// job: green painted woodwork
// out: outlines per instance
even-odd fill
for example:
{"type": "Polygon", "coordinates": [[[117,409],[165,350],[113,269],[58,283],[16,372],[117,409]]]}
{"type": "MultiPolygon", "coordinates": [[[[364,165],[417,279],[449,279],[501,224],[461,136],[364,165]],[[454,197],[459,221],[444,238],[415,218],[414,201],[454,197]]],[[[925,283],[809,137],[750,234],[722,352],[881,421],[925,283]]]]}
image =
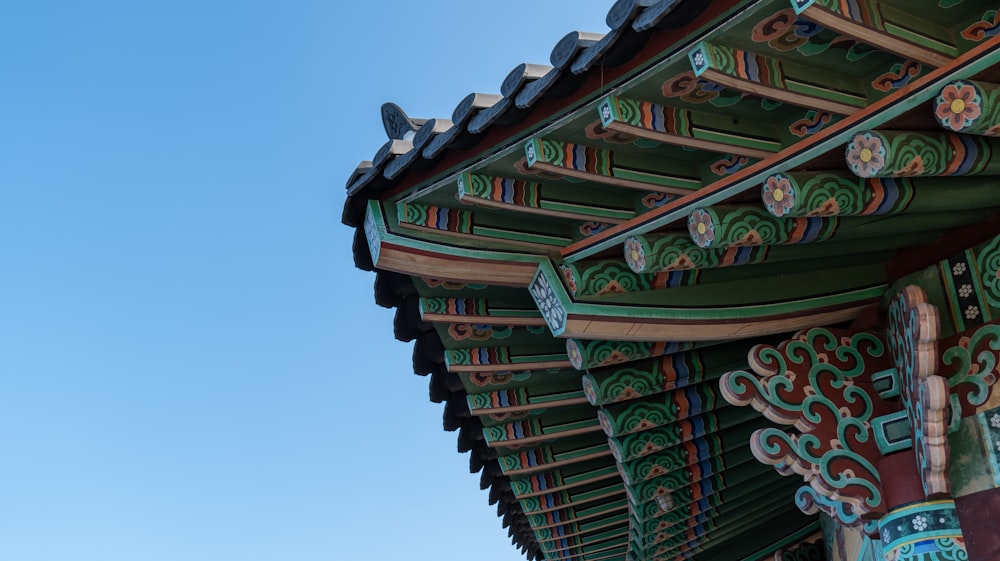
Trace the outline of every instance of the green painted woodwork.
{"type": "Polygon", "coordinates": [[[455,373],[468,393],[474,394],[501,389],[528,388],[533,392],[544,393],[558,393],[568,391],[576,391],[580,386],[579,373],[572,369],[561,369],[559,370],[527,371],[515,372],[509,371],[487,372],[459,372],[455,373]]]}
{"type": "MultiPolygon", "coordinates": [[[[454,373],[468,391],[469,409],[481,416],[486,431],[504,437],[491,442],[516,497],[523,498],[528,517],[509,516],[512,525],[530,521],[551,559],[616,560],[648,553],[641,561],[686,556],[715,561],[758,561],[788,527],[764,526],[763,519],[794,507],[789,490],[800,483],[760,466],[768,475],[718,489],[706,487],[746,462],[749,451],[727,435],[763,426],[757,415],[723,430],[721,420],[703,422],[711,432],[616,465],[606,438],[599,432],[579,432],[585,406],[592,421],[598,412],[577,402],[582,396],[604,407],[601,417],[619,438],[646,425],[642,406],[695,435],[676,400],[699,401],[699,411],[712,410],[715,389],[707,384],[725,368],[740,368],[738,356],[726,362],[717,356],[725,346],[700,349],[701,357],[682,375],[673,360],[691,352],[692,338],[718,340],[749,333],[759,343],[758,318],[773,318],[775,331],[828,309],[868,304],[884,290],[884,277],[872,273],[887,251],[925,243],[949,226],[974,222],[987,214],[865,222],[835,221],[836,237],[819,245],[700,248],[686,235],[687,246],[649,272],[627,260],[608,258],[614,247],[587,260],[572,259],[560,270],[556,251],[541,265],[530,294],[538,308],[520,317],[516,299],[502,300],[490,274],[509,263],[538,262],[537,248],[517,249],[531,236],[603,242],[610,225],[648,211],[650,215],[608,235],[637,234],[674,210],[657,211],[669,197],[646,196],[650,183],[644,173],[687,176],[708,190],[670,205],[683,218],[695,207],[750,200],[742,191],[759,186],[766,175],[797,169],[827,169],[830,145],[848,141],[839,124],[848,121],[816,107],[793,107],[783,94],[840,102],[817,91],[847,83],[847,91],[872,100],[895,93],[875,93],[873,84],[893,73],[917,94],[910,103],[887,100],[864,124],[873,130],[896,118],[907,129],[920,120],[904,111],[927,102],[918,98],[926,88],[940,88],[949,68],[927,81],[925,68],[917,71],[890,56],[833,32],[790,20],[758,37],[756,29],[784,6],[780,1],[708,6],[710,16],[693,27],[709,34],[675,38],[678,46],[705,43],[730,46],[782,80],[774,102],[699,79],[685,82],[674,69],[684,62],[653,33],[657,61],[627,71],[629,83],[616,78],[578,96],[552,96],[521,125],[495,127],[477,139],[491,145],[458,149],[399,180],[376,185],[387,206],[382,223],[366,228],[374,261],[388,269],[429,278],[452,263],[482,263],[467,268],[472,286],[450,297],[442,284],[425,295],[421,280],[415,278],[423,315],[434,298],[434,326],[452,362],[499,369],[454,373]],[[593,126],[601,97],[610,92],[637,103],[632,112],[669,110],[674,122],[661,128],[681,141],[700,140],[757,149],[803,141],[768,168],[729,149],[723,155],[662,144],[593,126]],[[563,160],[555,170],[582,172],[576,175],[520,164],[523,131],[572,147],[584,147],[582,163],[563,160]],[[651,521],[677,518],[655,536],[636,538],[630,553],[621,534],[630,519],[632,531],[641,523],[629,513],[627,495],[658,511],[651,521]],[[563,355],[561,344],[550,348],[551,334],[575,336],[557,367],[508,368],[518,358],[563,355]],[[825,275],[804,273],[808,259],[823,259],[831,268],[825,275]],[[698,468],[702,497],[681,503],[698,468]],[[630,185],[595,179],[628,180],[630,167],[642,194],[622,190],[630,185]],[[755,263],[769,264],[716,274],[708,269],[755,263]],[[465,206],[454,204],[458,172],[469,184],[458,192],[465,206]],[[711,11],[730,10],[740,16],[728,22],[711,11]],[[700,332],[705,324],[733,327],[730,331],[700,332]],[[669,343],[617,341],[631,337],[661,339],[669,343]],[[664,511],[656,499],[668,495],[674,510],[664,511]],[[619,469],[625,481],[636,480],[626,487],[612,485],[619,469]],[[488,355],[504,348],[507,362],[488,355]],[[596,150],[606,151],[605,169],[596,150]],[[412,208],[392,205],[404,199],[412,208]]],[[[974,182],[951,184],[906,179],[906,186],[939,185],[953,189],[914,190],[889,211],[948,215],[968,207],[992,206],[991,202],[971,203],[961,190],[974,182]]],[[[394,275],[381,275],[381,302],[413,296],[394,275]]],[[[741,68],[734,53],[728,75],[743,76],[750,85],[760,69],[741,68]]],[[[940,287],[939,295],[961,304],[960,283],[940,287]]],[[[422,353],[439,352],[424,340],[426,326],[419,325],[422,353]]],[[[918,0],[928,17],[944,10],[918,0]]],[[[459,286],[466,270],[443,274],[459,286]]],[[[413,315],[411,306],[397,316],[397,327],[413,315]]],[[[865,211],[878,197],[863,200],[861,215],[882,213],[865,211]]],[[[984,310],[989,307],[986,288],[977,293],[984,310]]],[[[857,316],[843,315],[829,321],[847,321],[857,316]]],[[[965,263],[980,267],[977,254],[965,263]]],[[[660,426],[627,436],[656,432],[660,426]]]]}
{"type": "Polygon", "coordinates": [[[937,176],[1000,175],[1000,158],[994,158],[993,154],[1000,150],[1000,140],[978,136],[941,132],[874,131],[869,130],[855,133],[844,150],[848,169],[860,177],[904,177],[937,176]]]}
{"type": "Polygon", "coordinates": [[[991,181],[985,178],[872,178],[866,179],[851,175],[826,172],[775,174],[767,178],[761,191],[765,208],[774,216],[860,216],[888,214],[961,211],[1000,205],[1000,196],[991,181]]]}
{"type": "MultiPolygon", "coordinates": [[[[675,535],[675,528],[687,528],[692,522],[697,523],[708,520],[716,519],[720,516],[736,514],[761,503],[767,504],[772,507],[779,506],[787,506],[788,498],[792,493],[792,488],[784,482],[771,481],[771,478],[765,478],[770,486],[768,493],[758,487],[753,493],[738,495],[714,505],[706,497],[694,502],[677,506],[669,512],[665,512],[643,523],[633,519],[630,531],[630,538],[638,547],[643,548],[659,543],[675,535]]],[[[720,496],[726,494],[729,490],[723,490],[716,495],[720,496]]]]}
{"type": "Polygon", "coordinates": [[[697,274],[693,271],[681,271],[650,275],[638,275],[632,272],[626,264],[619,260],[603,260],[595,262],[582,262],[559,265],[569,293],[575,297],[591,297],[609,294],[661,289],[696,284],[697,274]]]}
{"type": "Polygon", "coordinates": [[[587,461],[599,456],[610,456],[610,450],[605,437],[602,433],[596,431],[570,439],[562,439],[548,442],[541,446],[525,447],[509,453],[502,453],[498,455],[498,463],[504,473],[519,474],[532,473],[560,466],[587,461]]]}
{"type": "MultiPolygon", "coordinates": [[[[819,279],[815,286],[805,285],[790,281],[786,293],[750,292],[748,296],[763,297],[770,295],[782,301],[756,304],[745,302],[720,306],[693,307],[687,301],[688,307],[680,307],[677,303],[639,309],[634,306],[584,303],[571,303],[550,260],[540,264],[530,291],[554,336],[564,335],[571,313],[590,317],[599,316],[610,318],[640,318],[659,321],[717,322],[721,325],[727,321],[739,320],[745,322],[752,319],[780,315],[784,317],[812,310],[861,305],[881,296],[885,289],[880,285],[872,286],[884,272],[866,268],[855,269],[842,277],[819,279]],[[864,286],[844,290],[842,286],[844,282],[864,286]],[[803,293],[814,294],[818,291],[822,296],[803,297],[803,293]]],[[[706,340],[694,336],[687,331],[689,340],[706,340]]],[[[676,340],[680,336],[670,336],[663,339],[676,340]]],[[[729,295],[739,300],[740,293],[729,295]]],[[[593,334],[591,338],[598,338],[601,334],[593,334]]],[[[567,333],[571,337],[577,333],[567,333]]]]}
{"type": "Polygon", "coordinates": [[[769,213],[777,217],[836,216],[861,216],[894,213],[904,210],[915,196],[911,179],[879,179],[865,180],[856,176],[822,172],[813,173],[775,174],[768,177],[762,186],[761,196],[764,207],[769,213]]]}
{"type": "MultiPolygon", "coordinates": [[[[696,245],[689,234],[647,234],[628,237],[625,242],[626,261],[634,272],[649,274],[662,271],[697,269],[703,274],[705,269],[762,263],[772,263],[805,259],[817,256],[816,248],[807,244],[747,247],[703,248],[696,245]]],[[[940,230],[923,230],[925,231],[891,235],[878,235],[872,238],[825,242],[822,247],[824,255],[831,257],[892,250],[930,242],[942,235],[940,230]]]]}
{"type": "Polygon", "coordinates": [[[688,222],[690,236],[697,245],[708,248],[719,247],[736,247],[784,244],[807,244],[829,240],[845,241],[896,235],[929,230],[938,230],[978,222],[990,217],[995,211],[991,209],[978,209],[964,211],[899,215],[886,217],[871,216],[851,217],[776,217],[759,207],[722,205],[715,207],[693,209],[688,222]]]}
{"type": "Polygon", "coordinates": [[[768,511],[750,508],[748,517],[735,520],[719,530],[708,535],[702,535],[696,530],[679,539],[675,538],[639,552],[633,551],[636,560],[645,559],[654,560],[683,559],[695,553],[700,553],[698,558],[735,560],[746,559],[759,559],[788,543],[792,543],[816,531],[816,522],[791,509],[777,507],[768,511]]]}
{"type": "Polygon", "coordinates": [[[763,87],[746,86],[747,90],[762,97],[812,108],[818,108],[841,114],[850,114],[856,109],[864,107],[868,102],[863,84],[858,80],[835,73],[817,73],[813,67],[783,61],[746,50],[718,43],[702,42],[689,52],[689,59],[696,76],[700,76],[710,69],[742,81],[757,84],[763,87]],[[793,96],[783,95],[785,91],[798,95],[793,96]]]}
{"type": "Polygon", "coordinates": [[[735,306],[761,304],[822,294],[842,293],[850,290],[884,284],[887,280],[883,262],[891,257],[892,253],[875,253],[858,256],[793,262],[709,271],[716,273],[715,277],[729,277],[733,280],[722,279],[713,282],[660,290],[632,293],[620,293],[608,294],[579,301],[587,302],[630,305],[665,306],[689,306],[693,308],[715,304],[735,306]],[[840,268],[841,276],[830,276],[829,269],[840,268]]]}
{"type": "Polygon", "coordinates": [[[717,411],[699,415],[668,425],[620,437],[610,437],[608,441],[613,455],[619,463],[646,456],[708,434],[738,425],[751,419],[755,416],[753,411],[736,408],[724,408],[717,411]]]}
{"type": "Polygon", "coordinates": [[[982,434],[989,466],[993,481],[996,487],[1000,487],[1000,407],[996,407],[988,410],[977,413],[976,417],[982,434]]]}
{"type": "Polygon", "coordinates": [[[666,391],[687,386],[705,380],[714,380],[728,370],[745,365],[745,357],[750,345],[746,343],[732,343],[705,351],[697,350],[676,353],[645,360],[592,370],[583,376],[583,392],[592,405],[606,405],[654,395],[666,391]]]}
{"type": "Polygon", "coordinates": [[[616,246],[620,246],[628,236],[648,233],[675,223],[688,217],[692,206],[705,206],[718,204],[750,189],[758,188],[768,175],[802,166],[851,140],[857,130],[877,128],[906,111],[932,100],[948,82],[958,79],[967,79],[990,68],[1000,59],[1000,45],[984,45],[980,55],[967,60],[962,64],[947,69],[931,77],[914,81],[906,91],[890,95],[878,111],[862,112],[832,128],[830,132],[800,147],[799,150],[783,159],[779,167],[762,167],[731,181],[722,180],[698,197],[697,202],[652,213],[641,222],[631,228],[600,237],[587,244],[574,246],[571,250],[563,251],[563,259],[572,262],[592,257],[616,246]]]}
{"type": "Polygon", "coordinates": [[[556,537],[549,540],[539,539],[539,546],[548,553],[572,553],[578,555],[582,552],[595,552],[603,550],[604,542],[610,538],[627,535],[627,520],[623,520],[616,527],[589,532],[574,536],[570,540],[565,537],[556,537]],[[575,543],[570,545],[571,541],[575,543]]]}
{"type": "Polygon", "coordinates": [[[504,345],[513,346],[528,344],[540,334],[545,332],[546,327],[536,325],[524,327],[494,323],[447,323],[435,322],[434,326],[439,336],[446,347],[454,349],[496,345],[504,345]]]}
{"type": "Polygon", "coordinates": [[[399,223],[436,229],[456,233],[471,234],[473,227],[473,213],[468,211],[410,203],[412,204],[401,203],[398,210],[399,223]]]}
{"type": "Polygon", "coordinates": [[[941,339],[946,338],[992,321],[1000,315],[1000,235],[938,262],[936,266],[905,276],[895,286],[918,285],[925,291],[929,302],[941,310],[941,339]]]}
{"type": "Polygon", "coordinates": [[[642,481],[632,485],[625,485],[626,493],[630,502],[637,505],[650,501],[654,501],[657,497],[667,497],[673,492],[694,482],[717,475],[721,475],[727,478],[748,476],[752,474],[765,473],[760,464],[754,460],[751,454],[747,453],[725,461],[719,456],[714,456],[706,460],[687,465],[681,468],[648,480],[642,481]]]}
{"type": "Polygon", "coordinates": [[[616,467],[600,460],[592,460],[592,461],[577,463],[527,476],[516,476],[510,478],[511,490],[518,498],[522,498],[589,484],[595,481],[614,479],[618,476],[616,467]]]}
{"type": "Polygon", "coordinates": [[[1000,323],[991,323],[968,329],[949,339],[940,341],[938,348],[942,359],[937,373],[946,378],[950,392],[958,402],[953,408],[963,416],[970,416],[977,408],[986,404],[990,398],[1000,372],[1000,323]]]}
{"type": "Polygon", "coordinates": [[[691,513],[695,514],[731,508],[748,502],[759,501],[762,496],[773,495],[788,497],[793,496],[796,485],[794,481],[772,472],[766,472],[757,478],[736,486],[717,489],[708,486],[708,480],[701,480],[683,489],[674,492],[666,499],[645,503],[631,509],[632,527],[636,528],[635,537],[640,539],[644,536],[651,535],[663,531],[680,522],[677,515],[691,513]]]}
{"type": "Polygon", "coordinates": [[[725,514],[699,521],[692,521],[680,527],[674,527],[673,534],[664,535],[654,543],[644,546],[638,540],[632,539],[633,548],[640,550],[643,558],[654,558],[661,555],[676,554],[695,547],[707,545],[707,542],[741,534],[760,524],[763,519],[786,513],[795,513],[787,504],[773,498],[763,498],[755,504],[746,505],[742,513],[725,514]]]}
{"type": "Polygon", "coordinates": [[[666,425],[699,414],[710,411],[726,403],[719,400],[715,382],[710,380],[706,383],[688,386],[647,397],[634,399],[624,403],[605,406],[598,411],[598,418],[607,436],[618,437],[666,425]]]}
{"type": "Polygon", "coordinates": [[[598,368],[672,354],[709,345],[690,342],[652,342],[567,339],[566,346],[568,356],[573,367],[579,370],[598,368]]]}
{"type": "Polygon", "coordinates": [[[957,430],[949,434],[949,468],[948,477],[951,483],[953,496],[958,497],[1000,487],[1000,470],[995,474],[991,466],[988,447],[983,432],[982,420],[988,422],[987,426],[991,428],[992,414],[988,416],[983,413],[961,419],[957,430]]]}
{"type": "MultiPolygon", "coordinates": [[[[531,418],[499,425],[483,427],[483,434],[488,444],[492,447],[507,446],[519,446],[523,444],[541,442],[562,436],[601,431],[600,423],[593,416],[590,410],[576,410],[576,416],[566,419],[553,419],[555,412],[542,418],[531,418]]],[[[571,414],[572,410],[567,412],[565,408],[558,411],[565,417],[571,414]]]]}
{"type": "Polygon", "coordinates": [[[602,519],[606,516],[614,516],[620,512],[628,516],[628,504],[626,498],[622,498],[615,500],[606,501],[599,505],[592,507],[578,507],[550,510],[546,512],[526,515],[526,519],[533,529],[552,529],[566,525],[567,521],[572,520],[579,524],[589,520],[602,519]]]}
{"type": "Polygon", "coordinates": [[[635,208],[641,204],[637,201],[625,206],[621,206],[621,197],[616,201],[610,197],[603,197],[598,194],[592,194],[588,197],[581,196],[579,190],[555,185],[548,185],[505,177],[466,173],[459,176],[457,182],[459,201],[519,212],[538,215],[586,220],[600,220],[616,222],[629,219],[636,215],[635,208]]]}
{"type": "Polygon", "coordinates": [[[545,246],[561,246],[569,244],[572,240],[567,228],[554,227],[551,223],[539,222],[527,230],[522,222],[517,228],[511,221],[486,212],[479,212],[410,203],[400,203],[398,209],[399,225],[424,228],[440,232],[444,235],[450,234],[468,237],[482,237],[528,244],[537,244],[545,246]]]}
{"type": "Polygon", "coordinates": [[[748,422],[731,428],[708,434],[633,460],[619,463],[618,468],[624,482],[628,485],[635,485],[642,481],[648,480],[725,453],[735,461],[750,452],[747,443],[752,432],[767,425],[761,419],[753,419],[748,422]]]}
{"type": "Polygon", "coordinates": [[[814,4],[827,9],[845,18],[913,43],[927,49],[949,56],[956,56],[958,51],[952,39],[949,30],[921,17],[931,13],[940,13],[939,7],[946,7],[940,2],[913,2],[899,6],[893,6],[891,2],[868,0],[845,2],[838,0],[790,0],[797,14],[801,13],[814,4]]]}
{"type": "Polygon", "coordinates": [[[525,145],[525,154],[528,167],[543,167],[568,176],[628,188],[669,193],[685,193],[701,187],[702,183],[696,168],[684,161],[673,161],[648,155],[643,155],[620,151],[614,152],[602,148],[533,137],[525,145]]]}
{"type": "Polygon", "coordinates": [[[649,273],[690,270],[759,262],[763,261],[768,251],[762,249],[700,247],[689,234],[669,233],[632,236],[626,238],[623,249],[626,263],[634,273],[649,273]]]}
{"type": "Polygon", "coordinates": [[[535,529],[536,536],[540,542],[548,542],[560,540],[570,536],[581,536],[592,535],[596,531],[610,526],[621,527],[628,521],[628,516],[627,511],[617,515],[603,517],[598,521],[586,523],[569,523],[561,525],[558,530],[547,528],[535,529]]]}
{"type": "Polygon", "coordinates": [[[808,243],[830,239],[837,230],[838,223],[836,219],[815,217],[803,218],[777,218],[759,207],[722,205],[713,207],[694,209],[690,215],[688,225],[691,238],[695,244],[703,248],[756,246],[782,244],[808,243]]]}
{"type": "Polygon", "coordinates": [[[483,393],[467,395],[467,402],[475,415],[477,411],[486,410],[554,406],[558,406],[560,402],[571,401],[573,405],[581,403],[585,398],[582,391],[571,391],[552,394],[537,394],[529,395],[527,388],[513,388],[483,393]]]}
{"type": "Polygon", "coordinates": [[[881,454],[886,455],[911,448],[913,444],[911,436],[911,423],[906,410],[900,410],[873,418],[870,422],[872,430],[881,454]]]}
{"type": "Polygon", "coordinates": [[[645,101],[641,101],[609,96],[597,105],[603,127],[631,133],[664,142],[730,154],[762,158],[780,150],[782,146],[773,125],[755,122],[745,118],[736,123],[727,117],[705,112],[698,112],[645,101]]]}
{"type": "Polygon", "coordinates": [[[1000,136],[1000,85],[978,81],[964,80],[957,80],[944,86],[933,102],[935,118],[944,129],[953,132],[989,136],[1000,136]]]}
{"type": "Polygon", "coordinates": [[[566,491],[561,491],[539,496],[520,499],[519,502],[526,513],[542,512],[562,508],[573,505],[580,505],[624,494],[623,486],[619,483],[609,484],[605,482],[600,482],[583,489],[577,489],[566,491]]]}
{"type": "MultiPolygon", "coordinates": [[[[658,304],[685,303],[696,305],[708,298],[718,303],[737,301],[738,296],[756,290],[748,285],[755,283],[773,285],[775,278],[792,275],[805,275],[844,266],[857,266],[879,264],[892,256],[892,252],[863,251],[849,255],[795,260],[777,261],[740,267],[722,267],[713,269],[663,272],[650,275],[634,273],[623,267],[614,267],[615,275],[591,276],[591,284],[582,288],[600,289],[595,293],[578,288],[575,298],[579,301],[608,302],[635,302],[639,299],[650,298],[649,302],[658,304]],[[641,282],[645,280],[656,282],[641,282]]],[[[560,270],[566,273],[570,266],[560,270]]],[[[810,282],[804,278],[797,282],[810,282]]],[[[573,286],[568,280],[566,285],[573,286]]]]}
{"type": "Polygon", "coordinates": [[[512,352],[511,348],[503,346],[481,347],[462,349],[449,349],[445,351],[445,364],[451,370],[474,370],[478,368],[489,370],[499,367],[506,371],[518,371],[549,368],[560,368],[570,366],[566,354],[557,352],[524,354],[512,352]]]}
{"type": "MultiPolygon", "coordinates": [[[[392,232],[387,228],[388,220],[394,218],[395,208],[390,206],[390,216],[386,216],[385,210],[378,201],[369,201],[364,226],[365,233],[373,263],[376,267],[383,265],[382,246],[389,245],[423,253],[426,256],[440,256],[452,259],[483,260],[493,262],[537,263],[543,258],[534,254],[511,252],[509,247],[504,251],[498,251],[488,242],[478,242],[475,248],[468,248],[456,245],[454,239],[448,240],[449,243],[442,243],[447,237],[436,237],[423,232],[419,238],[392,232]]],[[[464,279],[469,282],[486,279],[464,279]]],[[[416,275],[418,271],[406,271],[416,275]]],[[[419,271],[419,276],[423,276],[424,271],[419,271]]]]}

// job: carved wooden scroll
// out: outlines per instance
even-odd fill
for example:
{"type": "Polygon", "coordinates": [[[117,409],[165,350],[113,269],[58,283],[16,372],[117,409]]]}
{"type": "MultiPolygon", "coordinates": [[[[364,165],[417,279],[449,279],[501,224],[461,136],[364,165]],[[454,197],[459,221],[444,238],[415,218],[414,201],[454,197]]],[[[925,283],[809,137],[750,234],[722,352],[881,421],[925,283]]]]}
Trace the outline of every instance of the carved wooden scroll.
{"type": "Polygon", "coordinates": [[[927,296],[923,289],[912,285],[906,287],[893,297],[889,309],[888,337],[896,366],[903,405],[909,417],[912,441],[925,493],[928,498],[950,497],[950,486],[947,473],[948,455],[947,428],[948,385],[946,380],[937,374],[938,356],[937,345],[940,329],[940,323],[937,309],[927,301],[927,296]]]}
{"type": "Polygon", "coordinates": [[[857,523],[859,516],[877,517],[885,512],[879,474],[875,466],[880,453],[871,428],[871,419],[893,412],[894,405],[879,398],[871,376],[892,367],[892,361],[879,334],[815,328],[801,333],[777,346],[759,345],[750,351],[749,361],[752,372],[737,371],[726,374],[720,383],[725,400],[737,405],[751,405],[773,422],[796,427],[801,434],[789,434],[774,428],[757,430],[751,439],[751,448],[758,461],[776,466],[781,473],[802,475],[812,492],[807,494],[831,499],[837,505],[825,500],[808,501],[810,509],[818,508],[848,524],[857,523]]]}

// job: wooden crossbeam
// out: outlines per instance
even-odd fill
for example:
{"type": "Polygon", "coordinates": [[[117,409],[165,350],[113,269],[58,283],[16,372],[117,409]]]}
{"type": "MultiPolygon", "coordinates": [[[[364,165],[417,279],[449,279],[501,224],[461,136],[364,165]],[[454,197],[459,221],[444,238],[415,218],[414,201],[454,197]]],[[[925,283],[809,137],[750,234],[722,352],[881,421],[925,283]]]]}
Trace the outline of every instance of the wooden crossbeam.
{"type": "Polygon", "coordinates": [[[691,351],[609,367],[591,370],[583,376],[583,391],[587,399],[594,405],[610,405],[616,403],[627,403],[639,398],[656,395],[664,392],[686,387],[703,381],[714,380],[727,370],[740,367],[744,363],[748,344],[737,344],[718,347],[707,352],[691,351]]]}
{"type": "Polygon", "coordinates": [[[708,412],[723,408],[728,405],[720,398],[715,380],[709,380],[703,383],[694,384],[646,397],[633,399],[627,402],[602,407],[598,412],[598,418],[605,433],[610,437],[619,437],[664,426],[708,412]]]}
{"type": "Polygon", "coordinates": [[[658,477],[697,462],[705,461],[723,454],[740,454],[749,452],[746,442],[753,431],[768,425],[762,419],[753,419],[735,426],[707,434],[645,456],[617,464],[624,483],[630,486],[658,477]]]}
{"type": "Polygon", "coordinates": [[[511,476],[517,476],[537,473],[541,471],[555,469],[578,463],[610,457],[611,453],[606,441],[595,432],[583,444],[577,443],[576,447],[571,448],[567,442],[558,441],[541,446],[497,456],[503,474],[511,476]]]}
{"type": "Polygon", "coordinates": [[[702,480],[709,479],[720,483],[724,481],[731,485],[735,485],[769,471],[768,467],[756,462],[750,454],[739,458],[733,457],[728,463],[718,456],[705,460],[688,464],[673,471],[639,483],[625,486],[630,504],[639,505],[656,500],[661,497],[669,497],[672,492],[702,480]]]}
{"type": "Polygon", "coordinates": [[[524,145],[527,166],[532,169],[548,172],[562,176],[585,180],[607,185],[650,192],[673,194],[688,194],[701,187],[702,183],[697,170],[686,162],[666,162],[654,156],[641,157],[615,153],[606,149],[536,137],[532,137],[524,145]]]}
{"type": "Polygon", "coordinates": [[[753,418],[755,412],[738,409],[727,408],[714,412],[707,412],[684,419],[671,424],[617,437],[609,437],[608,441],[613,455],[619,463],[630,461],[666,449],[702,436],[737,426],[753,418]]]}
{"type": "Polygon", "coordinates": [[[1000,139],[973,135],[928,131],[894,131],[871,130],[854,133],[845,148],[845,157],[848,169],[860,177],[916,177],[933,176],[1000,175],[1000,139]]]}
{"type": "Polygon", "coordinates": [[[434,323],[495,325],[514,326],[544,326],[545,322],[541,315],[535,307],[527,308],[520,308],[498,305],[492,305],[489,299],[459,298],[422,298],[418,301],[421,320],[434,323]]]}
{"type": "MultiPolygon", "coordinates": [[[[762,498],[772,498],[777,501],[787,503],[789,496],[793,494],[795,482],[779,481],[777,485],[769,477],[764,479],[770,485],[765,489],[758,489],[757,492],[745,493],[714,505],[706,500],[701,500],[678,507],[671,511],[650,520],[645,523],[633,522],[631,534],[633,543],[642,548],[661,543],[674,535],[673,528],[684,527],[692,521],[703,521],[729,513],[736,513],[761,502],[762,498]]],[[[719,495],[728,492],[724,489],[719,495]]]]}
{"type": "Polygon", "coordinates": [[[814,71],[805,70],[801,75],[791,73],[800,69],[778,60],[744,50],[716,43],[702,42],[689,52],[689,58],[696,76],[720,85],[764,98],[809,108],[823,110],[842,115],[849,115],[864,107],[868,102],[860,83],[853,89],[846,89],[841,85],[835,86],[823,84],[814,71]]]}
{"type": "Polygon", "coordinates": [[[738,126],[733,126],[733,119],[709,113],[702,113],[654,103],[609,96],[601,101],[598,106],[602,126],[606,129],[672,145],[757,158],[765,158],[780,150],[782,146],[771,126],[741,119],[738,126]],[[772,132],[769,136],[755,136],[750,134],[751,130],[772,132]]]}
{"type": "Polygon", "coordinates": [[[511,477],[510,482],[512,491],[517,498],[524,498],[581,487],[599,481],[610,479],[614,479],[619,476],[616,467],[605,462],[598,461],[585,464],[577,464],[559,469],[550,470],[524,477],[511,477]]]}
{"type": "Polygon", "coordinates": [[[560,233],[545,227],[534,227],[530,224],[522,224],[518,227],[495,221],[469,210],[416,203],[399,202],[398,207],[398,223],[400,227],[428,232],[451,238],[460,239],[481,244],[484,239],[493,240],[497,247],[519,248],[532,251],[553,252],[571,242],[572,238],[566,233],[560,233]]]}
{"type": "Polygon", "coordinates": [[[589,403],[581,390],[564,392],[553,394],[529,395],[528,388],[514,388],[483,393],[468,394],[467,398],[470,408],[470,412],[474,415],[492,415],[518,413],[583,405],[589,403]]]}
{"type": "Polygon", "coordinates": [[[1000,191],[995,188],[994,182],[985,177],[951,178],[913,178],[907,177],[861,178],[854,174],[826,172],[789,172],[769,175],[761,189],[761,198],[765,209],[774,216],[794,217],[809,216],[868,216],[963,211],[1000,206],[1000,191]]]}
{"type": "Polygon", "coordinates": [[[457,181],[459,201],[485,207],[540,216],[588,221],[594,220],[615,225],[636,216],[635,204],[624,207],[620,205],[601,204],[590,202],[576,190],[543,185],[538,183],[497,176],[467,173],[460,175],[457,181]]]}
{"type": "Polygon", "coordinates": [[[547,512],[543,514],[531,514],[526,516],[532,529],[538,530],[555,528],[570,522],[578,523],[621,511],[627,515],[629,507],[626,497],[604,505],[602,510],[591,509],[587,510],[581,509],[567,509],[547,512]]]}
{"type": "Polygon", "coordinates": [[[420,277],[426,277],[463,283],[486,283],[502,286],[527,287],[537,268],[538,256],[527,254],[523,255],[489,250],[461,248],[403,236],[388,230],[380,203],[376,201],[369,201],[364,227],[372,262],[377,268],[420,277]]]}
{"type": "Polygon", "coordinates": [[[791,0],[791,4],[797,14],[826,28],[848,36],[905,59],[914,60],[935,67],[943,66],[952,61],[957,52],[955,46],[935,37],[915,32],[910,25],[902,26],[884,18],[877,3],[864,3],[865,9],[852,12],[843,9],[841,3],[833,2],[822,5],[813,0],[791,0]]]}
{"type": "Polygon", "coordinates": [[[530,354],[522,354],[508,347],[499,346],[458,349],[450,349],[445,351],[445,364],[450,372],[519,372],[549,369],[570,368],[570,363],[566,355],[562,353],[530,354]]]}

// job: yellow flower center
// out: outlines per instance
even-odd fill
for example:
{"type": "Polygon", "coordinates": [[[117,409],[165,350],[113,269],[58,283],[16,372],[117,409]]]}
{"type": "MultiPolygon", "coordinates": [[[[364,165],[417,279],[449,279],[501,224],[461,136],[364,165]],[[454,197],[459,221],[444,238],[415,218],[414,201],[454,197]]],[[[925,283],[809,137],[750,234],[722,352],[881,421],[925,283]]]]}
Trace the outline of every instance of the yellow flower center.
{"type": "Polygon", "coordinates": [[[704,235],[707,231],[707,226],[703,223],[699,223],[697,227],[697,232],[698,230],[699,235],[704,235]]]}
{"type": "Polygon", "coordinates": [[[953,114],[959,114],[963,113],[966,105],[963,99],[957,98],[952,101],[950,105],[950,109],[953,114]]]}
{"type": "Polygon", "coordinates": [[[635,249],[634,248],[631,252],[631,257],[632,261],[637,261],[639,257],[639,252],[635,249]]]}
{"type": "Polygon", "coordinates": [[[773,196],[774,200],[778,202],[782,201],[784,196],[782,190],[778,189],[773,192],[773,196]]]}
{"type": "Polygon", "coordinates": [[[867,163],[871,161],[873,154],[870,148],[863,148],[860,153],[860,161],[867,163]]]}

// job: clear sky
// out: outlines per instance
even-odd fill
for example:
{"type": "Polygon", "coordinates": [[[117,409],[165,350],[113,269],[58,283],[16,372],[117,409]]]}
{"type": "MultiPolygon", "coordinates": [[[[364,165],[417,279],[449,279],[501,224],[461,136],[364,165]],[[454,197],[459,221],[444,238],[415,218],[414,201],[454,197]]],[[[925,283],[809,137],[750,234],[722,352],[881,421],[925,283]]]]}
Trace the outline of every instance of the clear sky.
{"type": "Polygon", "coordinates": [[[457,102],[472,91],[495,93],[507,72],[521,62],[545,63],[555,41],[571,30],[602,31],[611,0],[401,1],[55,1],[6,2],[0,35],[0,561],[503,560],[519,558],[451,433],[441,430],[442,406],[427,401],[427,379],[411,374],[410,346],[392,339],[392,312],[374,305],[371,274],[353,269],[350,229],[339,224],[346,177],[385,142],[378,106],[396,101],[415,118],[448,117],[457,102]]]}

